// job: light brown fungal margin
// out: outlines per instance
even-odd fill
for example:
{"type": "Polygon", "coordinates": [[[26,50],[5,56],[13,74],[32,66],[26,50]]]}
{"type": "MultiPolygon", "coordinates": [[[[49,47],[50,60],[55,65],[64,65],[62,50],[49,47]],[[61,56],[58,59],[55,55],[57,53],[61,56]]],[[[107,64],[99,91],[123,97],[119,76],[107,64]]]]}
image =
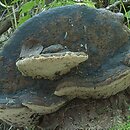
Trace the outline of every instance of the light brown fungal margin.
{"type": "Polygon", "coordinates": [[[16,66],[17,66],[19,71],[25,76],[29,76],[35,78],[43,78],[52,80],[56,78],[56,77],[67,73],[73,68],[77,66],[81,63],[87,60],[88,59],[88,55],[86,53],[82,52],[63,52],[59,53],[54,53],[42,54],[38,56],[34,56],[23,58],[25,59],[21,59],[16,62],[16,66]]]}

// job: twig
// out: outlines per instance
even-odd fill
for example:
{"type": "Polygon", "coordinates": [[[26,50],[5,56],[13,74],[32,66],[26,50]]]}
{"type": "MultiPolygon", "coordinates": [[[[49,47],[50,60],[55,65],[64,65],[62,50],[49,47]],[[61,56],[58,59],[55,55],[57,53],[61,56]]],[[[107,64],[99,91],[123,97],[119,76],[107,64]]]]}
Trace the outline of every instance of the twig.
{"type": "MultiPolygon", "coordinates": [[[[106,7],[107,10],[113,10],[117,7],[120,7],[121,3],[121,1],[118,1],[113,4],[106,7]]],[[[130,6],[130,1],[122,1],[122,2],[126,8],[127,7],[130,6]]]]}
{"type": "MultiPolygon", "coordinates": [[[[11,17],[11,13],[7,4],[6,0],[4,0],[5,5],[7,10],[11,17]]],[[[15,28],[14,23],[12,19],[13,18],[10,18],[13,29],[15,28]]]]}
{"type": "Polygon", "coordinates": [[[7,130],[11,130],[13,127],[14,126],[9,126],[11,127],[7,130]]]}
{"type": "Polygon", "coordinates": [[[126,9],[122,0],[120,0],[121,4],[123,8],[127,19],[127,24],[129,28],[129,22],[128,15],[126,9]]]}
{"type": "Polygon", "coordinates": [[[10,8],[12,6],[7,6],[0,1],[0,5],[3,7],[8,8],[6,7],[10,8]]]}
{"type": "Polygon", "coordinates": [[[1,20],[4,16],[6,14],[7,10],[4,10],[4,11],[1,16],[0,18],[0,22],[1,20]]]}
{"type": "MultiPolygon", "coordinates": [[[[12,12],[10,17],[10,15],[5,17],[0,20],[0,35],[1,35],[5,32],[12,26],[11,19],[12,19],[14,14],[12,12]]],[[[15,15],[16,19],[16,21],[19,17],[19,15],[18,11],[15,12],[16,16],[15,15]]],[[[14,21],[15,21],[15,20],[14,19],[14,21]]]]}
{"type": "Polygon", "coordinates": [[[106,7],[107,10],[111,10],[112,11],[117,8],[121,11],[119,12],[122,12],[122,9],[126,17],[127,21],[128,28],[129,26],[129,20],[127,11],[127,7],[128,9],[130,5],[130,0],[129,1],[125,1],[121,0],[119,1],[118,1],[111,5],[106,7]]]}
{"type": "Polygon", "coordinates": [[[17,28],[17,21],[16,14],[14,6],[12,6],[13,15],[14,19],[15,28],[17,28]]]}
{"type": "Polygon", "coordinates": [[[0,29],[0,35],[1,35],[9,29],[12,25],[10,18],[7,19],[3,22],[4,21],[0,22],[1,23],[0,26],[1,24],[0,29]]]}

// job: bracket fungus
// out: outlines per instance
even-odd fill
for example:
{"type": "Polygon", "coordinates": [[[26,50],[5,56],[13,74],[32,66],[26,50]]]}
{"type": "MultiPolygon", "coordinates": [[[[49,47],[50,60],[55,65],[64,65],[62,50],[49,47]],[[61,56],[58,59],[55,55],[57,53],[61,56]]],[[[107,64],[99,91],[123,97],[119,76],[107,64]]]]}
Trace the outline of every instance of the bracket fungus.
{"type": "Polygon", "coordinates": [[[58,76],[65,74],[70,71],[71,68],[78,66],[78,64],[86,60],[87,60],[88,56],[83,52],[65,52],[61,53],[53,53],[40,55],[38,56],[28,57],[17,61],[16,64],[19,70],[20,71],[21,71],[24,76],[30,76],[34,78],[40,78],[51,79],[49,80],[54,79],[58,76]]]}
{"type": "Polygon", "coordinates": [[[6,44],[1,48],[0,55],[0,119],[7,122],[7,123],[19,126],[26,126],[30,124],[36,124],[40,115],[43,115],[57,111],[60,108],[67,102],[76,97],[81,98],[105,98],[115,94],[129,87],[130,83],[129,53],[130,51],[130,31],[123,23],[123,16],[104,9],[96,9],[85,6],[75,5],[71,5],[47,10],[40,13],[27,21],[21,26],[20,26],[6,44]],[[41,78],[34,78],[39,77],[41,78]]]}

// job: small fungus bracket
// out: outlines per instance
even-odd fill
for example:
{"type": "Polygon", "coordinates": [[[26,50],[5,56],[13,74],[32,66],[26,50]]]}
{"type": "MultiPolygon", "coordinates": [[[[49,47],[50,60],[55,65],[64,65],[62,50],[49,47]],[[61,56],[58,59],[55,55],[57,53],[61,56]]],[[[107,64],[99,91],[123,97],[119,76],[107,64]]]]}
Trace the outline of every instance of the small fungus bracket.
{"type": "Polygon", "coordinates": [[[29,57],[21,59],[16,62],[16,66],[17,66],[19,71],[25,76],[29,76],[35,78],[43,78],[52,80],[55,79],[59,74],[59,76],[67,73],[73,68],[77,66],[81,63],[87,60],[88,59],[88,55],[86,53],[82,52],[71,52],[67,51],[69,52],[53,53],[43,54],[36,56],[29,57]]]}

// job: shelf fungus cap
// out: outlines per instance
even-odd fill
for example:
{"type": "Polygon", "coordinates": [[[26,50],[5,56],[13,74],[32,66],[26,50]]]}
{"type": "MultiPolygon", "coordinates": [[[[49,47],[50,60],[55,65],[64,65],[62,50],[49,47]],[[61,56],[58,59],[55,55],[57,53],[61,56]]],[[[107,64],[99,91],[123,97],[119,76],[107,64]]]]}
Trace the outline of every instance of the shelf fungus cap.
{"type": "Polygon", "coordinates": [[[69,69],[71,69],[77,66],[81,63],[87,60],[88,59],[88,55],[86,53],[82,52],[71,52],[67,51],[69,52],[50,53],[46,54],[42,54],[38,56],[35,56],[27,57],[23,59],[21,59],[16,62],[16,66],[17,66],[19,71],[25,76],[30,76],[34,78],[43,78],[52,80],[56,78],[58,76],[65,74],[71,70],[69,69]]]}

